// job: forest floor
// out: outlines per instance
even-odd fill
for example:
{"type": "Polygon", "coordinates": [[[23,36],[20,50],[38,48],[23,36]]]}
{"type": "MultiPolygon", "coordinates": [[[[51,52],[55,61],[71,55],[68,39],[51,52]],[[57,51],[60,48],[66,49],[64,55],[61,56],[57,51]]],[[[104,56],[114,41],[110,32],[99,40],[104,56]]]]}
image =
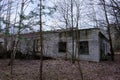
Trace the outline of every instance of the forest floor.
{"type": "MultiPolygon", "coordinates": [[[[80,66],[81,64],[81,69],[83,74],[84,80],[120,80],[120,53],[118,56],[117,54],[114,62],[110,61],[93,62],[87,61],[80,61],[80,64],[77,62],[74,63],[76,64],[72,64],[71,61],[59,60],[44,60],[43,65],[43,80],[81,80],[80,71],[79,64],[80,66]]],[[[40,61],[38,60],[15,60],[13,68],[13,80],[39,80],[39,67],[40,61]]],[[[8,66],[9,59],[3,60],[4,59],[0,60],[0,80],[11,80],[10,69],[12,67],[8,66]]]]}

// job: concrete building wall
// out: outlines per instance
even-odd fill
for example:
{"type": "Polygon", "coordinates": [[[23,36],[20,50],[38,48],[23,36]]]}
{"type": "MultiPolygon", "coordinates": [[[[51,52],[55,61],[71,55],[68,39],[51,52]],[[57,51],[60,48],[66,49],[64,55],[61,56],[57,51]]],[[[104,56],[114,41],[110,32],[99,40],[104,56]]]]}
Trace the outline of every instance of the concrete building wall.
{"type": "MultiPolygon", "coordinates": [[[[100,58],[99,53],[99,42],[98,38],[99,40],[98,36],[99,30],[97,29],[93,30],[87,30],[87,36],[84,40],[84,38],[80,38],[80,41],[88,41],[89,49],[89,54],[87,55],[79,55],[79,58],[83,60],[93,61],[97,61],[98,63],[99,59],[99,56],[100,58]]],[[[84,35],[83,35],[84,37],[86,36],[84,35]]],[[[81,31],[81,33],[82,33],[82,32],[81,31]]],[[[82,37],[82,34],[81,35],[82,37]]]]}
{"type": "MultiPolygon", "coordinates": [[[[77,43],[75,41],[74,44],[76,51],[75,57],[78,59],[84,60],[93,61],[99,62],[100,60],[100,39],[99,34],[100,30],[96,28],[94,29],[90,29],[80,30],[79,34],[80,40],[79,38],[79,42],[84,41],[88,41],[88,46],[89,54],[82,54],[78,52],[79,48],[77,43]]],[[[46,32],[43,34],[44,52],[44,56],[52,57],[57,58],[65,58],[66,56],[66,52],[59,52],[58,48],[59,44],[58,43],[60,42],[67,42],[67,51],[68,50],[67,54],[67,58],[71,58],[72,56],[72,37],[70,36],[68,36],[67,41],[66,40],[66,39],[65,35],[63,35],[59,34],[63,31],[59,32],[55,31],[57,32],[46,32]]],[[[34,52],[34,40],[38,39],[39,41],[39,33],[32,33],[28,34],[25,34],[21,35],[21,37],[20,41],[18,45],[18,51],[19,49],[22,53],[27,54],[31,54],[40,55],[40,52],[34,52]]],[[[68,35],[70,35],[71,34],[69,31],[68,35]]],[[[107,44],[107,41],[103,41],[106,42],[107,44]]],[[[64,30],[63,32],[65,32],[64,30]]],[[[40,44],[39,42],[38,44],[40,44]]]]}
{"type": "MultiPolygon", "coordinates": [[[[80,54],[80,56],[77,50],[76,57],[77,58],[83,60],[93,61],[97,61],[97,63],[100,59],[99,48],[99,40],[98,40],[99,38],[98,33],[99,35],[99,31],[98,29],[92,30],[93,29],[89,30],[81,30],[80,33],[80,38],[79,42],[82,41],[88,41],[89,50],[89,54],[80,54]]],[[[51,56],[51,57],[55,56],[53,57],[60,57],[64,58],[66,57],[66,53],[64,52],[58,52],[58,42],[61,41],[66,42],[66,40],[65,36],[61,36],[63,37],[59,38],[59,33],[55,34],[57,35],[53,34],[48,34],[50,39],[48,41],[44,41],[45,43],[44,48],[45,46],[45,51],[49,54],[45,54],[51,56]]],[[[69,37],[67,39],[67,50],[68,48],[67,58],[71,58],[72,56],[72,39],[73,38],[69,37]]],[[[74,44],[76,48],[76,41],[74,44]]]]}

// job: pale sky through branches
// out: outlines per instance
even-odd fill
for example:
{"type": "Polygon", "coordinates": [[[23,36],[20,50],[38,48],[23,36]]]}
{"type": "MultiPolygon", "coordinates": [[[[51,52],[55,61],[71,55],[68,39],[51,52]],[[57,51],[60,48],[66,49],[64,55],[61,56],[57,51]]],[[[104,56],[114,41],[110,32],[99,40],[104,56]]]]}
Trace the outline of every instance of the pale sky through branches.
{"type": "MultiPolygon", "coordinates": [[[[103,21],[101,20],[105,20],[104,18],[104,14],[102,10],[102,8],[99,4],[98,6],[99,0],[78,0],[80,2],[80,13],[79,28],[81,29],[86,28],[90,28],[95,27],[100,25],[96,23],[95,20],[95,19],[103,21]]],[[[65,25],[63,21],[62,15],[59,10],[60,9],[58,9],[60,5],[59,6],[59,2],[62,3],[64,3],[64,0],[44,0],[43,3],[44,6],[51,7],[55,7],[56,9],[57,10],[50,15],[44,15],[43,13],[43,23],[44,21],[43,29],[46,30],[51,30],[63,28],[65,27],[65,25]]],[[[39,2],[38,0],[24,0],[27,2],[25,2],[24,13],[27,17],[31,11],[37,11],[39,2]],[[33,2],[31,3],[30,1],[31,1],[33,2]]],[[[16,17],[15,15],[17,14],[16,22],[20,21],[19,20],[20,7],[21,1],[21,0],[11,0],[15,3],[12,4],[11,16],[12,14],[11,19],[12,24],[14,24],[15,17],[16,17]]],[[[31,22],[30,25],[36,30],[39,30],[39,26],[35,25],[37,26],[32,26],[32,24],[31,23],[34,23],[35,21],[39,21],[39,18],[35,17],[37,18],[31,19],[31,22]]],[[[51,11],[48,9],[44,9],[43,12],[49,13],[51,11]]],[[[76,8],[73,9],[75,15],[77,11],[76,12],[76,8]]],[[[26,24],[30,21],[25,20],[24,23],[26,24]]],[[[38,15],[39,13],[39,12],[38,10],[38,15]]],[[[76,0],[74,0],[76,1],[78,1],[76,0]]]]}

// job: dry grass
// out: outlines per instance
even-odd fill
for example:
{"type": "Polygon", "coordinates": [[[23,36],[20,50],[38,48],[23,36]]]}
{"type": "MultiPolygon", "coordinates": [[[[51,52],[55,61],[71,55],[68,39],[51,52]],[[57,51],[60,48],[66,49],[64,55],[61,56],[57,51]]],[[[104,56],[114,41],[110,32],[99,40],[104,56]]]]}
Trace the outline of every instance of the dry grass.
{"type": "MultiPolygon", "coordinates": [[[[84,80],[120,80],[120,54],[118,57],[117,55],[115,62],[108,61],[98,62],[100,63],[86,61],[82,61],[80,62],[84,78],[84,80]]],[[[77,62],[74,64],[73,65],[70,61],[58,60],[46,60],[44,61],[43,70],[43,80],[81,80],[80,73],[78,69],[78,65],[77,62]]],[[[15,60],[14,64],[14,68],[13,70],[14,74],[13,76],[14,80],[39,80],[39,60],[15,60]]],[[[10,70],[10,66],[7,65],[9,61],[10,60],[0,60],[0,80],[11,80],[10,70]]]]}

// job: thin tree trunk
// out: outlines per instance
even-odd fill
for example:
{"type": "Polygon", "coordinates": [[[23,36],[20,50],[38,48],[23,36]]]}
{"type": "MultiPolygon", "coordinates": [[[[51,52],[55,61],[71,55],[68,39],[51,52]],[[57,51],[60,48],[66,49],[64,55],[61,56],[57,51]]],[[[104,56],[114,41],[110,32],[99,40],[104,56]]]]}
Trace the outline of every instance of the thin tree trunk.
{"type": "MultiPolygon", "coordinates": [[[[66,10],[64,18],[65,19],[66,31],[65,38],[66,36],[66,46],[68,46],[68,29],[67,31],[68,27],[68,6],[66,2],[66,10]]],[[[66,47],[66,53],[65,58],[67,61],[68,51],[68,47],[66,47]]],[[[64,2],[65,2],[65,1],[64,0],[64,2]]]]}
{"type": "Polygon", "coordinates": [[[43,39],[42,35],[43,37],[42,30],[42,0],[38,0],[40,1],[40,15],[39,13],[40,21],[39,23],[40,27],[40,80],[42,80],[42,73],[43,61],[43,39]]]}
{"type": "MultiPolygon", "coordinates": [[[[68,24],[67,23],[67,19],[66,22],[66,31],[65,35],[66,41],[66,46],[69,46],[68,45],[68,40],[67,36],[68,32],[67,34],[67,28],[68,24]]],[[[66,49],[65,60],[67,60],[68,48],[69,47],[66,47],[66,49]]]]}
{"type": "Polygon", "coordinates": [[[19,28],[17,32],[16,38],[15,39],[15,43],[13,47],[13,52],[11,52],[11,59],[8,65],[12,66],[11,67],[11,76],[12,80],[13,80],[13,65],[15,57],[15,55],[17,51],[17,46],[19,42],[20,33],[21,27],[22,22],[23,20],[21,16],[23,16],[23,12],[24,4],[24,0],[22,0],[21,5],[20,19],[19,22],[19,28]]]}
{"type": "Polygon", "coordinates": [[[111,36],[110,25],[107,13],[106,9],[106,5],[105,0],[102,0],[102,2],[104,10],[105,17],[107,24],[108,34],[110,46],[111,56],[111,60],[114,61],[114,54],[112,42],[111,36]]]}
{"type": "Polygon", "coordinates": [[[74,33],[73,20],[73,0],[71,0],[71,23],[72,31],[71,29],[72,33],[72,63],[76,63],[75,62],[74,49],[74,33]]]}
{"type": "Polygon", "coordinates": [[[77,62],[78,64],[78,69],[80,73],[81,79],[81,80],[85,80],[84,79],[83,73],[81,68],[80,59],[78,53],[79,55],[79,50],[78,50],[80,47],[79,48],[80,44],[79,45],[80,37],[80,32],[78,27],[79,25],[80,12],[80,11],[79,7],[81,6],[76,3],[77,8],[77,12],[76,19],[77,17],[76,24],[76,50],[75,55],[77,52],[78,58],[77,62]]]}
{"type": "MultiPolygon", "coordinates": [[[[80,33],[78,29],[78,25],[77,23],[76,30],[76,49],[77,47],[76,52],[77,53],[79,54],[80,51],[77,49],[81,48],[78,46],[80,46],[79,42],[80,38],[80,33]]],[[[84,80],[83,72],[82,71],[80,62],[79,55],[78,56],[78,60],[77,61],[78,65],[78,69],[80,73],[81,79],[82,80],[84,80]]]]}

